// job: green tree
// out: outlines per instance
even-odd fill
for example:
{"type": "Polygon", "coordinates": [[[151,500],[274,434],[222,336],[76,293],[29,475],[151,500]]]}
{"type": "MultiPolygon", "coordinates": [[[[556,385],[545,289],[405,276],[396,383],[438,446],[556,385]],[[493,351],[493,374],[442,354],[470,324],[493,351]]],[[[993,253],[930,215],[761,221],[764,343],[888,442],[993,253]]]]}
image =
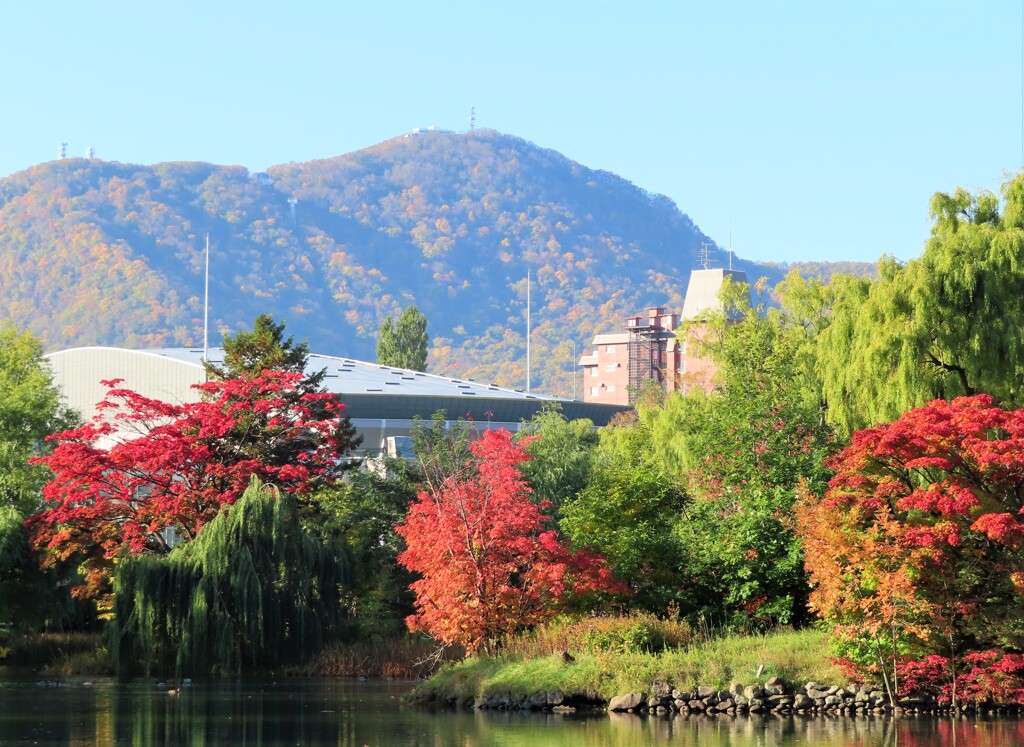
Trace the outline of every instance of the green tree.
{"type": "Polygon", "coordinates": [[[32,550],[28,535],[23,526],[24,516],[14,505],[0,505],[0,658],[2,658],[6,641],[20,633],[42,630],[58,630],[83,620],[87,615],[88,606],[76,606],[66,585],[61,585],[55,572],[41,570],[32,550]]]}
{"type": "Polygon", "coordinates": [[[834,449],[831,431],[824,425],[823,405],[808,370],[806,314],[797,315],[786,309],[765,310],[765,304],[752,305],[746,283],[727,283],[723,291],[725,312],[705,322],[712,328],[701,351],[717,364],[716,390],[709,394],[699,391],[668,396],[661,406],[640,407],[640,419],[651,428],[653,450],[666,465],[685,478],[687,490],[697,498],[724,491],[733,494],[761,490],[786,489],[792,493],[800,480],[809,480],[822,488],[828,476],[820,461],[834,449]]]}
{"type": "Polygon", "coordinates": [[[350,582],[343,603],[360,638],[402,635],[405,631],[404,619],[413,612],[413,596],[408,588],[414,577],[397,563],[398,554],[405,548],[394,528],[405,516],[417,493],[412,467],[401,459],[387,459],[380,470],[353,470],[345,480],[320,489],[310,499],[316,504],[319,521],[309,523],[309,529],[326,541],[343,544],[350,561],[350,582]]]}
{"type": "Polygon", "coordinates": [[[600,438],[592,422],[586,419],[566,420],[558,404],[544,406],[515,437],[517,442],[526,441],[525,451],[532,458],[520,465],[520,470],[531,486],[533,500],[551,502],[549,514],[557,519],[561,514],[561,507],[585,488],[590,478],[592,454],[600,438]]]}
{"type": "Polygon", "coordinates": [[[1024,343],[1019,332],[1024,326],[1024,211],[1024,178],[1023,174],[1005,183],[1002,189],[1003,207],[996,195],[983,191],[973,195],[960,188],[953,195],[938,193],[930,201],[934,225],[922,256],[905,264],[883,257],[877,280],[846,280],[836,298],[831,322],[822,333],[817,355],[830,420],[844,436],[871,424],[893,420],[903,412],[937,398],[947,399],[982,392],[991,394],[1002,405],[1020,404],[1024,379],[1024,343]]]}
{"type": "Polygon", "coordinates": [[[765,311],[763,304],[752,306],[746,284],[727,284],[722,293],[725,312],[709,320],[704,352],[718,365],[716,391],[669,395],[661,406],[640,407],[640,422],[649,428],[654,456],[681,480],[690,498],[676,524],[689,596],[683,608],[735,626],[804,622],[807,593],[800,544],[787,523],[799,484],[808,483],[823,489],[828,476],[820,461],[832,451],[832,440],[806,357],[814,334],[813,321],[820,305],[804,287],[805,309],[765,311]]]}
{"type": "Polygon", "coordinates": [[[174,664],[177,674],[204,673],[232,674],[256,667],[268,667],[300,660],[319,650],[323,640],[332,636],[341,623],[342,607],[338,596],[348,577],[344,553],[310,535],[298,520],[298,508],[293,496],[262,485],[255,478],[240,499],[206,526],[193,541],[180,546],[166,556],[141,555],[123,557],[115,581],[112,635],[115,656],[121,671],[132,671],[141,665],[147,674],[156,666],[174,664]]]}
{"type": "MultiPolygon", "coordinates": [[[[319,371],[309,371],[309,350],[307,342],[296,343],[293,337],[285,337],[285,323],[274,321],[271,315],[261,314],[255,319],[252,331],[241,330],[233,335],[226,335],[223,342],[224,360],[220,365],[204,361],[207,374],[213,380],[248,379],[258,376],[265,370],[283,371],[303,374],[293,397],[299,398],[308,393],[323,393],[326,368],[319,371]]],[[[338,440],[340,454],[349,454],[361,445],[362,437],[357,435],[355,427],[347,416],[342,416],[335,435],[338,440]]],[[[286,461],[293,458],[304,446],[300,439],[287,452],[277,455],[277,459],[286,461]]],[[[333,415],[322,405],[314,415],[325,418],[333,415]]],[[[346,466],[354,466],[353,462],[347,461],[346,466]]]]}
{"type": "Polygon", "coordinates": [[[650,449],[651,432],[644,424],[605,428],[600,435],[600,440],[593,455],[593,471],[587,485],[576,496],[567,497],[562,507],[561,527],[576,548],[592,548],[603,555],[615,577],[629,584],[633,592],[631,603],[654,612],[663,613],[671,602],[679,602],[687,593],[682,587],[683,572],[681,547],[675,528],[687,498],[678,483],[667,475],[650,449]]]}
{"type": "Polygon", "coordinates": [[[387,458],[376,464],[373,469],[349,472],[345,480],[320,488],[310,499],[313,521],[307,521],[308,528],[327,541],[342,543],[346,548],[350,559],[350,586],[343,602],[359,636],[370,638],[402,634],[406,628],[404,619],[413,612],[413,596],[409,590],[414,575],[397,563],[397,556],[406,548],[394,529],[404,518],[420,489],[438,493],[449,481],[461,479],[473,469],[470,445],[477,436],[474,424],[468,421],[447,422],[444,410],[435,413],[429,421],[417,420],[412,426],[413,460],[387,458]]]}
{"type": "Polygon", "coordinates": [[[474,470],[474,457],[470,447],[479,435],[473,422],[464,420],[448,422],[446,411],[440,410],[433,414],[429,423],[418,418],[414,420],[411,432],[415,457],[413,471],[415,480],[432,493],[438,493],[447,481],[463,479],[474,470]]]}
{"type": "Polygon", "coordinates": [[[44,465],[29,462],[30,458],[42,455],[50,450],[46,436],[70,427],[78,421],[78,415],[62,404],[59,392],[54,385],[39,342],[34,336],[8,325],[0,327],[0,645],[11,632],[24,629],[60,626],[72,610],[66,589],[57,588],[53,575],[42,571],[32,557],[27,535],[23,527],[24,519],[40,507],[42,486],[50,474],[44,465]]]}
{"type": "MultiPolygon", "coordinates": [[[[223,342],[224,362],[219,365],[204,360],[204,366],[211,379],[227,379],[257,376],[264,370],[281,370],[305,374],[309,355],[308,344],[304,341],[296,344],[293,337],[284,338],[285,324],[276,322],[270,315],[262,314],[255,319],[252,331],[241,330],[233,335],[226,335],[223,342]]],[[[321,386],[324,372],[308,374],[304,384],[311,390],[321,386]]]]}
{"type": "Polygon", "coordinates": [[[52,433],[72,427],[79,419],[79,415],[62,404],[59,392],[54,384],[39,341],[27,332],[21,332],[10,326],[1,326],[0,331],[0,505],[14,506],[25,517],[39,506],[41,488],[48,475],[48,470],[42,465],[28,463],[29,458],[47,451],[46,437],[52,433]]]}
{"type": "Polygon", "coordinates": [[[389,315],[380,327],[377,348],[377,360],[378,364],[425,372],[429,340],[426,317],[414,306],[410,306],[403,312],[396,326],[389,315]]]}

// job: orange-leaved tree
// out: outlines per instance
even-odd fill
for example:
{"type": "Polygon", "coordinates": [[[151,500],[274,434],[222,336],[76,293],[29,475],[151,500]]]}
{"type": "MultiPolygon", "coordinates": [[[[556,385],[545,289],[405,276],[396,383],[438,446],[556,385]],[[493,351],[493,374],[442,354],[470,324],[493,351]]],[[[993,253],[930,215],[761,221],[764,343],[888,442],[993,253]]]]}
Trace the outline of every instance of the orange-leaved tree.
{"type": "MultiPolygon", "coordinates": [[[[996,408],[987,394],[947,401],[938,400],[903,414],[898,420],[858,432],[845,450],[829,461],[835,473],[824,499],[805,493],[796,506],[796,521],[805,546],[806,565],[814,585],[810,604],[833,626],[845,657],[882,675],[891,699],[907,689],[899,681],[901,670],[921,672],[914,662],[942,660],[943,686],[934,690],[954,703],[968,686],[961,672],[966,665],[975,666],[981,651],[996,665],[1024,649],[1024,520],[1024,412],[996,408]]],[[[1016,689],[1012,680],[1007,680],[1007,693],[1016,689]]]]}
{"type": "Polygon", "coordinates": [[[417,612],[406,620],[411,631],[423,630],[446,644],[462,644],[470,653],[499,642],[511,633],[534,626],[554,616],[571,595],[597,591],[619,590],[600,556],[580,551],[570,552],[553,530],[546,530],[543,506],[530,501],[530,487],[516,467],[528,458],[521,445],[513,442],[509,431],[485,431],[481,439],[472,443],[469,468],[445,480],[437,489],[420,491],[404,522],[396,528],[408,546],[398,561],[421,577],[412,584],[417,612]]]}

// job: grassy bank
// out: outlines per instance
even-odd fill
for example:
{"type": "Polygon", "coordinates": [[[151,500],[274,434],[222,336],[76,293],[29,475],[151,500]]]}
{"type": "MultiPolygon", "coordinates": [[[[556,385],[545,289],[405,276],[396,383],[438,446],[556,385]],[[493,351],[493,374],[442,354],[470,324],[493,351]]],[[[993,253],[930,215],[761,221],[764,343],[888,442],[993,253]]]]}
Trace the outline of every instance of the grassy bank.
{"type": "Polygon", "coordinates": [[[106,645],[106,641],[102,634],[76,632],[72,633],[35,633],[19,637],[11,641],[1,662],[14,666],[31,667],[46,675],[61,677],[73,675],[113,675],[113,664],[106,645]]]}
{"type": "Polygon", "coordinates": [[[654,652],[593,648],[572,652],[573,661],[567,662],[561,653],[530,657],[522,649],[446,665],[427,682],[417,687],[414,697],[418,700],[441,702],[460,702],[487,694],[531,695],[539,691],[556,689],[597,699],[607,699],[621,693],[648,690],[655,680],[671,683],[681,690],[703,685],[725,687],[735,680],[749,685],[776,676],[795,683],[810,681],[844,684],[847,678],[832,664],[825,634],[817,631],[806,630],[768,633],[764,635],[737,635],[705,640],[692,640],[687,644],[654,652]]]}
{"type": "Polygon", "coordinates": [[[421,637],[400,636],[387,638],[330,643],[319,653],[307,662],[286,667],[283,673],[290,676],[394,678],[399,679],[411,679],[430,676],[446,662],[462,660],[464,653],[462,649],[439,649],[436,642],[421,637]]]}
{"type": "MultiPolygon", "coordinates": [[[[286,676],[311,677],[356,677],[410,679],[429,676],[446,662],[464,658],[462,649],[439,650],[436,642],[420,637],[401,635],[389,637],[329,643],[317,654],[307,661],[281,667],[277,672],[286,676]]],[[[0,664],[30,668],[50,677],[65,677],[75,675],[114,675],[114,664],[104,635],[100,633],[35,633],[16,638],[0,651],[0,664]]],[[[169,676],[163,671],[157,674],[169,676]]],[[[174,668],[168,665],[165,670],[174,668]]]]}

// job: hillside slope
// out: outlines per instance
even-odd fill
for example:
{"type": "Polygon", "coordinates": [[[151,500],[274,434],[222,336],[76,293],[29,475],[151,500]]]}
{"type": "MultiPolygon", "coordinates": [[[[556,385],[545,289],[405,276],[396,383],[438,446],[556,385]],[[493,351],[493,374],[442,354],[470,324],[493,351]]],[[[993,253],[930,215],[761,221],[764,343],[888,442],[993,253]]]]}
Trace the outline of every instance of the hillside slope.
{"type": "MultiPolygon", "coordinates": [[[[680,308],[686,280],[703,243],[714,244],[666,197],[650,194],[609,173],[592,170],[517,138],[487,130],[470,133],[404,136],[337,158],[280,165],[254,175],[242,167],[170,162],[146,167],[78,158],[49,162],[0,180],[0,292],[11,320],[40,336],[49,350],[88,344],[140,346],[202,344],[204,238],[211,236],[211,344],[218,343],[223,332],[248,326],[259,312],[286,319],[289,331],[322,353],[373,360],[376,330],[383,318],[414,302],[427,315],[432,342],[430,370],[522,388],[525,383],[525,332],[527,273],[531,274],[533,389],[571,395],[574,359],[595,333],[616,327],[624,316],[652,303],[680,308]]],[[[734,267],[777,281],[782,268],[735,261],[734,267]]],[[[727,260],[712,250],[718,266],[727,260]]]]}

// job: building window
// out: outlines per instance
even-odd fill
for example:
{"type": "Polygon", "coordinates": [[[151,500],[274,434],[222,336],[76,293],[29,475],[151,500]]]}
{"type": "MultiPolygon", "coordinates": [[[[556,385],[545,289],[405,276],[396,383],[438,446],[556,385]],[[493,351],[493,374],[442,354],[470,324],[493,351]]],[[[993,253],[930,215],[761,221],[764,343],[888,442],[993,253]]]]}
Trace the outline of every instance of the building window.
{"type": "Polygon", "coordinates": [[[616,350],[616,346],[614,345],[606,345],[606,351],[605,349],[606,354],[615,354],[616,350]]]}
{"type": "Polygon", "coordinates": [[[592,397],[596,397],[599,396],[599,387],[595,386],[594,386],[590,388],[590,393],[592,397]]]}
{"type": "Polygon", "coordinates": [[[615,390],[615,385],[608,385],[605,390],[609,393],[613,393],[615,390]]]}
{"type": "MultiPolygon", "coordinates": [[[[613,372],[618,368],[620,367],[619,364],[609,364],[605,366],[605,371],[609,372],[613,372]]],[[[596,368],[595,371],[596,373],[596,368]]]]}
{"type": "Polygon", "coordinates": [[[590,377],[594,377],[598,376],[598,370],[597,366],[592,366],[594,367],[588,368],[590,377]]]}

